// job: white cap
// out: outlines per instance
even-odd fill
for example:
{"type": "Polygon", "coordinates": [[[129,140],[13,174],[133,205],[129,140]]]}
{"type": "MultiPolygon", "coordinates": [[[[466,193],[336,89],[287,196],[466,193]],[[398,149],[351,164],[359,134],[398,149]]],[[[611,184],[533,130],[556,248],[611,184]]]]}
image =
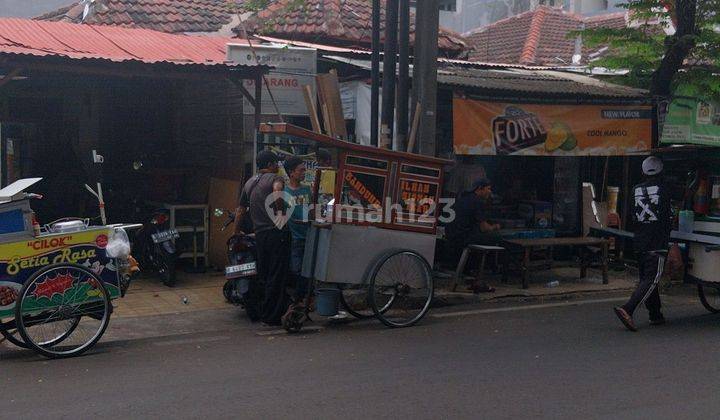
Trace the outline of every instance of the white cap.
{"type": "Polygon", "coordinates": [[[650,156],[643,161],[642,166],[643,173],[646,175],[656,175],[662,172],[663,168],[663,161],[659,158],[654,156],[650,156]]]}

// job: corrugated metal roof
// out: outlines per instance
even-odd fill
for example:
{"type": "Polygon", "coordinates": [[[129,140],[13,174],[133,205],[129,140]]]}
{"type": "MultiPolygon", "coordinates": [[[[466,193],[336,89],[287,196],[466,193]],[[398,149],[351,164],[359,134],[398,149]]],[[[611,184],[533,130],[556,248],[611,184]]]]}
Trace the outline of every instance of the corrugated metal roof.
{"type": "MultiPolygon", "coordinates": [[[[520,99],[529,98],[540,99],[545,98],[568,99],[620,99],[643,100],[649,99],[647,91],[609,83],[586,76],[577,74],[538,68],[532,69],[512,66],[505,68],[478,68],[446,65],[439,68],[437,74],[439,84],[450,86],[454,86],[467,89],[486,96],[502,96],[514,95],[520,99]]],[[[371,67],[370,61],[361,59],[333,56],[323,56],[328,59],[352,65],[368,71],[371,67]]]]}
{"type": "MultiPolygon", "coordinates": [[[[0,18],[0,55],[10,54],[41,57],[56,56],[74,59],[98,59],[116,62],[139,62],[148,64],[165,63],[177,65],[191,65],[237,67],[256,67],[254,66],[237,66],[226,61],[226,44],[230,42],[237,43],[243,40],[221,37],[202,37],[170,34],[144,29],[138,29],[57,22],[51,22],[9,18],[0,18]]],[[[265,65],[258,69],[268,69],[265,65]]]]}

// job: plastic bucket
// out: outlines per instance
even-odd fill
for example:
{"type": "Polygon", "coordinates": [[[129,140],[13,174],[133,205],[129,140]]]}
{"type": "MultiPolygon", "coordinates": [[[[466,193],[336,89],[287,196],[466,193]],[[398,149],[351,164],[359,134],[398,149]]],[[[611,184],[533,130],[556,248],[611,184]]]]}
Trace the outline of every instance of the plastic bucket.
{"type": "Polygon", "coordinates": [[[338,307],[340,290],[335,288],[321,288],[316,290],[316,310],[319,316],[334,316],[338,314],[338,307]]]}
{"type": "Polygon", "coordinates": [[[692,233],[694,229],[694,212],[689,210],[683,210],[679,212],[678,221],[678,227],[680,232],[692,233]]]}

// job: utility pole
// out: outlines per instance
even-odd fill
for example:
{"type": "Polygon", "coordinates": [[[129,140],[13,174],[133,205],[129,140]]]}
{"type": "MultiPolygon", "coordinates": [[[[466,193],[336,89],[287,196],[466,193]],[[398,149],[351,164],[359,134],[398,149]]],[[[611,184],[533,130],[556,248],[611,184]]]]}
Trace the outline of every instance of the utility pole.
{"type": "Polygon", "coordinates": [[[381,4],[380,0],[372,0],[372,49],[371,62],[372,62],[371,71],[371,145],[378,146],[379,122],[379,111],[380,71],[380,10],[381,4]]]}
{"type": "Polygon", "coordinates": [[[439,22],[439,9],[438,0],[423,0],[417,2],[416,14],[413,77],[413,104],[419,103],[421,112],[418,134],[419,153],[432,156],[436,155],[436,118],[437,96],[437,65],[439,22]]]}
{"type": "Polygon", "coordinates": [[[397,119],[397,139],[395,143],[396,147],[400,150],[406,150],[406,145],[408,130],[409,82],[409,45],[410,23],[410,7],[409,0],[399,0],[399,59],[398,82],[397,119]]]}
{"type": "Polygon", "coordinates": [[[385,44],[383,62],[381,126],[380,147],[390,149],[393,135],[395,103],[395,91],[397,52],[398,30],[398,0],[386,0],[385,27],[385,44]]]}

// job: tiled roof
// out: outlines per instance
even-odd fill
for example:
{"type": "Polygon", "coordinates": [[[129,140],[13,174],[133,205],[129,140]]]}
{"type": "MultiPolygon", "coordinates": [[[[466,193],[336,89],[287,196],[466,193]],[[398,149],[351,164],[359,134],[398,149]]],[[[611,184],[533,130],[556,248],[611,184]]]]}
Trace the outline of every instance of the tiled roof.
{"type": "Polygon", "coordinates": [[[209,66],[216,69],[250,67],[233,65],[226,62],[226,46],[228,42],[236,43],[241,40],[212,36],[202,37],[170,34],[144,29],[124,28],[60,22],[47,22],[23,19],[0,18],[0,56],[27,58],[36,57],[58,57],[76,60],[95,60],[107,62],[132,62],[148,64],[166,64],[185,66],[209,66]]]}
{"type": "Polygon", "coordinates": [[[584,19],[586,29],[604,28],[613,29],[622,29],[628,27],[627,12],[618,12],[616,13],[606,14],[589,17],[584,19]]]}
{"type": "MultiPolygon", "coordinates": [[[[330,45],[369,48],[371,40],[371,16],[372,4],[370,0],[305,0],[302,7],[294,6],[298,0],[273,0],[270,5],[248,21],[248,31],[295,40],[324,43],[330,45]]],[[[230,7],[229,3],[243,4],[244,0],[96,0],[96,12],[86,19],[84,23],[146,28],[171,33],[217,32],[231,23],[238,8],[230,7]]],[[[449,30],[441,29],[438,44],[444,55],[455,56],[465,50],[466,44],[461,36],[449,30]]],[[[76,3],[38,17],[35,19],[81,23],[84,7],[76,3]]],[[[239,34],[240,28],[235,26],[234,31],[239,34]]],[[[384,18],[384,6],[381,12],[384,18]]]]}
{"type": "Polygon", "coordinates": [[[558,65],[564,62],[571,63],[576,47],[575,39],[567,36],[569,32],[580,30],[583,22],[581,17],[556,8],[541,6],[534,10],[504,19],[470,33],[466,38],[471,46],[470,59],[479,61],[544,65],[558,65]]]}
{"type": "MultiPolygon", "coordinates": [[[[145,28],[170,33],[217,32],[225,25],[229,24],[235,11],[231,6],[232,0],[96,0],[94,12],[83,23],[119,26],[145,28]]],[[[61,21],[77,23],[82,23],[84,7],[77,0],[73,4],[35,18],[39,20],[61,21]]]]}
{"type": "MultiPolygon", "coordinates": [[[[306,0],[299,6],[294,6],[298,0],[277,0],[248,20],[248,31],[293,40],[327,43],[334,45],[351,46],[367,48],[371,45],[371,30],[372,2],[368,0],[306,0]]],[[[464,50],[466,46],[465,41],[460,35],[441,27],[438,47],[448,55],[456,55],[464,50]]],[[[411,44],[414,38],[414,24],[411,22],[411,44]]],[[[384,0],[382,0],[381,21],[384,21],[384,0]]]]}

